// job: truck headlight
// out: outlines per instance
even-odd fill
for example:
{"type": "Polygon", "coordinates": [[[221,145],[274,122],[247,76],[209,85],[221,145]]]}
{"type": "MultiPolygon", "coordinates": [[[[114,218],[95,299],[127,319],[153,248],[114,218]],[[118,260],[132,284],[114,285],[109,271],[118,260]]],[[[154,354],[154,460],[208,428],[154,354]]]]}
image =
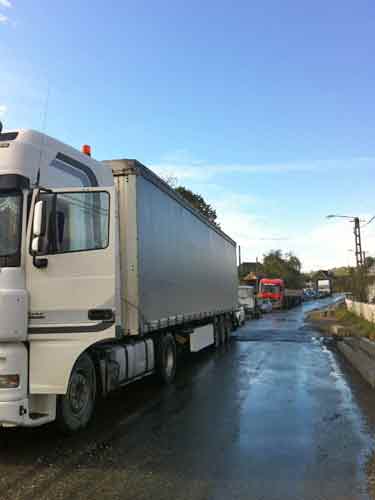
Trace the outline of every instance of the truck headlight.
{"type": "Polygon", "coordinates": [[[4,389],[15,388],[19,387],[19,384],[20,378],[18,374],[12,374],[10,375],[0,375],[0,389],[4,389]]]}

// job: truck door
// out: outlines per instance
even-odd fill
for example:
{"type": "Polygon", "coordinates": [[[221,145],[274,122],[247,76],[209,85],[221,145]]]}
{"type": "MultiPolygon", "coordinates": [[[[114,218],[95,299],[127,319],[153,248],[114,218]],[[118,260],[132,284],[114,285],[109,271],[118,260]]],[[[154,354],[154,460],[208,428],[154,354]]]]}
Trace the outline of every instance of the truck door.
{"type": "Polygon", "coordinates": [[[34,198],[32,209],[39,203],[43,211],[39,237],[35,238],[35,233],[32,226],[36,219],[32,213],[28,236],[30,246],[27,250],[27,287],[30,295],[29,322],[29,334],[84,333],[104,331],[115,325],[115,241],[114,192],[113,188],[82,188],[48,192],[39,192],[34,198]]]}

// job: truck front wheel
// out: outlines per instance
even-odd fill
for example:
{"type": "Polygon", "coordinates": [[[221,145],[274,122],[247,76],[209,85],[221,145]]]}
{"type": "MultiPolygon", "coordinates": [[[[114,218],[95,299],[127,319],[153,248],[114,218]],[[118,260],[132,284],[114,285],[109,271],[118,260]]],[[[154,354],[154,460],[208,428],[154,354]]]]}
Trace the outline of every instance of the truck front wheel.
{"type": "Polygon", "coordinates": [[[87,354],[82,354],[75,364],[71,374],[66,395],[58,396],[56,421],[60,429],[65,432],[71,433],[83,428],[88,424],[94,412],[96,396],[96,381],[95,368],[91,357],[87,354]]]}
{"type": "Polygon", "coordinates": [[[177,358],[176,344],[174,336],[170,333],[161,336],[157,343],[156,362],[157,368],[157,372],[161,380],[166,384],[170,384],[174,380],[176,372],[177,358]]]}

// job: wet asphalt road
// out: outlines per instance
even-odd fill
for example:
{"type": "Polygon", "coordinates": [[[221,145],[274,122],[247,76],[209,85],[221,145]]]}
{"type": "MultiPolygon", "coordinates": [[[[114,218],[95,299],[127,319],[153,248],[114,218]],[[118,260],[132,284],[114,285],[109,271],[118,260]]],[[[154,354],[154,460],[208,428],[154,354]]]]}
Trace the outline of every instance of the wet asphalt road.
{"type": "Polygon", "coordinates": [[[94,499],[213,500],[246,499],[283,500],[288,499],[343,500],[368,498],[364,468],[366,457],[373,445],[372,438],[375,428],[375,400],[372,390],[367,385],[303,319],[303,313],[314,304],[309,304],[288,312],[273,313],[258,321],[251,321],[236,332],[230,345],[217,351],[208,350],[183,361],[175,385],[164,389],[151,377],[116,393],[100,405],[97,417],[89,429],[75,437],[61,438],[52,426],[31,430],[4,430],[0,432],[0,499],[94,499]]]}

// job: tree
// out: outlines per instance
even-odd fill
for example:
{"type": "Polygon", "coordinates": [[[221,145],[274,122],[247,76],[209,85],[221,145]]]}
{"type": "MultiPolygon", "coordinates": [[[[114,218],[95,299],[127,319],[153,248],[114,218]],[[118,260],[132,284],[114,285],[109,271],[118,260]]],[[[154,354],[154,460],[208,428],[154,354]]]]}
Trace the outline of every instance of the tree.
{"type": "Polygon", "coordinates": [[[367,256],[364,261],[364,267],[367,269],[371,268],[375,263],[375,261],[374,257],[370,256],[367,256]]]}
{"type": "Polygon", "coordinates": [[[263,256],[263,272],[266,278],[278,278],[283,279],[287,288],[302,288],[304,284],[304,279],[301,273],[301,262],[295,255],[290,252],[283,255],[282,251],[278,249],[279,250],[273,250],[263,256]]]}
{"type": "Polygon", "coordinates": [[[161,178],[173,189],[183,197],[190,205],[197,210],[211,223],[220,228],[220,225],[217,220],[217,214],[215,209],[209,204],[205,200],[200,194],[195,193],[189,189],[183,186],[178,186],[178,182],[177,177],[170,175],[161,178]]]}
{"type": "Polygon", "coordinates": [[[288,254],[285,254],[286,261],[288,265],[289,266],[298,273],[302,272],[301,271],[301,263],[299,259],[294,255],[290,252],[286,253],[288,254]]]}
{"type": "Polygon", "coordinates": [[[284,272],[285,263],[283,259],[281,250],[271,250],[268,254],[263,255],[263,272],[267,278],[282,278],[283,270],[284,272]]]}
{"type": "Polygon", "coordinates": [[[195,193],[188,189],[183,186],[179,186],[174,189],[182,196],[196,209],[205,217],[212,223],[218,226],[217,219],[217,214],[215,209],[211,205],[207,203],[201,195],[195,193]]]}

